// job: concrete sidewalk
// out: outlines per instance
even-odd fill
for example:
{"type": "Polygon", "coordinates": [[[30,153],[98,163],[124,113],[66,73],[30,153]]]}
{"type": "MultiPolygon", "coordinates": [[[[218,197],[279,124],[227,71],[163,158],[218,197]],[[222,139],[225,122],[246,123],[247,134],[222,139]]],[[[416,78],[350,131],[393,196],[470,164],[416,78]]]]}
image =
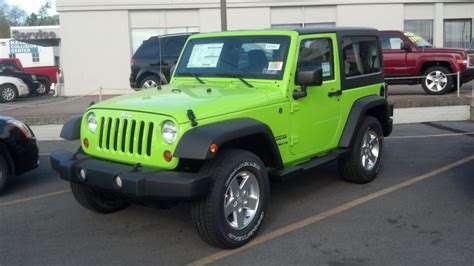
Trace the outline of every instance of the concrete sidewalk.
{"type": "MultiPolygon", "coordinates": [[[[472,100],[472,82],[463,86],[460,99],[456,97],[456,93],[451,93],[446,95],[436,96],[425,94],[420,85],[412,86],[389,86],[389,101],[394,104],[396,109],[404,109],[403,111],[394,111],[410,118],[409,122],[423,122],[423,117],[416,118],[416,116],[424,116],[426,113],[434,118],[447,114],[446,120],[466,120],[466,111],[472,100]],[[417,108],[422,108],[424,107],[430,107],[429,112],[419,112],[417,108]],[[415,118],[413,119],[411,114],[412,112],[415,118]],[[459,116],[459,112],[463,113],[459,116]]],[[[90,95],[92,96],[70,97],[55,97],[49,96],[29,98],[25,98],[13,103],[7,104],[0,104],[0,114],[15,117],[24,121],[32,125],[38,125],[61,124],[69,117],[82,114],[92,102],[99,102],[99,95],[90,95]]],[[[103,96],[103,99],[107,99],[113,96],[103,96]]],[[[400,120],[401,124],[405,121],[400,120]]]]}

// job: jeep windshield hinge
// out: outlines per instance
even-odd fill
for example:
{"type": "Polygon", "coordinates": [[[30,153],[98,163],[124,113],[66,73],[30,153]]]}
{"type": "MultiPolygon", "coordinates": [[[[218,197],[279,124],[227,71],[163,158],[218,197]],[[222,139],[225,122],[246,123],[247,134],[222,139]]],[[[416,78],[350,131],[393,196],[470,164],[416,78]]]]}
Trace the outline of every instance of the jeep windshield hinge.
{"type": "Polygon", "coordinates": [[[187,115],[191,122],[192,127],[194,127],[198,125],[198,123],[196,121],[196,117],[193,111],[194,110],[189,109],[188,111],[187,109],[187,115]]]}

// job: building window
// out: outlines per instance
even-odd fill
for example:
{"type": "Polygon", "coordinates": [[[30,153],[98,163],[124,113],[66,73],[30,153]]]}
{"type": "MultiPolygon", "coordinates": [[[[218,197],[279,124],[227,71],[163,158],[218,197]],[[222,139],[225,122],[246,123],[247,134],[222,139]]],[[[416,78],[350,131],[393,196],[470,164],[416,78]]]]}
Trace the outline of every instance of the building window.
{"type": "Polygon", "coordinates": [[[132,29],[131,32],[132,49],[132,53],[136,53],[135,52],[145,40],[147,40],[151,37],[160,35],[164,34],[164,29],[162,28],[142,28],[138,29],[132,29]]]}
{"type": "Polygon", "coordinates": [[[336,23],[334,22],[325,22],[321,23],[304,23],[304,25],[303,26],[307,28],[311,27],[312,28],[326,28],[335,27],[336,25],[336,23]]]}
{"type": "Polygon", "coordinates": [[[320,23],[300,23],[280,24],[275,24],[271,25],[271,28],[278,29],[285,29],[304,28],[316,28],[335,27],[337,23],[333,22],[322,22],[320,23]]]}
{"type": "Polygon", "coordinates": [[[468,47],[471,41],[472,35],[472,19],[450,19],[448,20],[444,20],[444,47],[464,48],[468,47]]]}
{"type": "Polygon", "coordinates": [[[294,23],[290,24],[277,24],[271,25],[271,28],[278,29],[288,29],[299,28],[303,27],[303,24],[301,23],[294,23]]]}
{"type": "Polygon", "coordinates": [[[431,43],[433,43],[433,20],[405,20],[404,23],[404,30],[408,32],[414,33],[422,37],[426,40],[431,43]]]}
{"type": "Polygon", "coordinates": [[[33,52],[32,55],[32,61],[35,62],[39,62],[40,60],[39,53],[37,52],[33,52]]]}
{"type": "Polygon", "coordinates": [[[345,77],[352,77],[370,74],[377,73],[381,71],[381,57],[379,52],[377,39],[374,37],[343,37],[342,43],[343,51],[344,69],[345,77]]]}

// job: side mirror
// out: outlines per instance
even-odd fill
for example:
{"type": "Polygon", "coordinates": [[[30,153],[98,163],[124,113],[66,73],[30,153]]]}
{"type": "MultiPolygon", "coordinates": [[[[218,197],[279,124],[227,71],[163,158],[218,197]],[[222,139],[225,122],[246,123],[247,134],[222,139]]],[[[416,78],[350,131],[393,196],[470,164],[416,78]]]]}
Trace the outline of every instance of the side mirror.
{"type": "Polygon", "coordinates": [[[311,70],[298,70],[296,79],[296,83],[297,85],[306,86],[318,86],[322,85],[323,81],[323,75],[322,68],[319,67],[311,70]]]}
{"type": "Polygon", "coordinates": [[[401,49],[407,51],[407,52],[411,50],[411,48],[406,42],[402,42],[404,43],[401,43],[401,49]]]}
{"type": "Polygon", "coordinates": [[[307,86],[318,86],[322,85],[323,81],[323,73],[322,68],[318,67],[310,70],[299,70],[297,71],[296,80],[296,84],[301,86],[301,91],[294,91],[293,93],[293,97],[295,100],[301,98],[306,97],[307,95],[307,86]]]}

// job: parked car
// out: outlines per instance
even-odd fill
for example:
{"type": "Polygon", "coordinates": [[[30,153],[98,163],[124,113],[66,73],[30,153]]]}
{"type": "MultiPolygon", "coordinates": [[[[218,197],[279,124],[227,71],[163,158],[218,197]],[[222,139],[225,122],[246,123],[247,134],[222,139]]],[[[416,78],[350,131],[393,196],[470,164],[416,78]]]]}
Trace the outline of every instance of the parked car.
{"type": "Polygon", "coordinates": [[[21,79],[12,77],[4,76],[0,76],[0,102],[6,103],[7,102],[12,102],[18,97],[28,96],[29,94],[29,89],[28,87],[21,79]]]}
{"type": "Polygon", "coordinates": [[[29,91],[29,95],[34,95],[41,84],[37,81],[37,76],[24,72],[18,71],[16,68],[8,66],[0,66],[0,76],[7,77],[12,77],[20,79],[28,86],[29,91]]]}
{"type": "Polygon", "coordinates": [[[131,59],[131,74],[129,79],[131,88],[138,90],[145,88],[156,87],[162,84],[166,84],[169,82],[172,70],[177,61],[183,47],[186,41],[191,34],[187,32],[187,34],[163,35],[163,36],[152,37],[142,43],[131,59]]]}
{"type": "Polygon", "coordinates": [[[61,178],[69,182],[77,203],[90,210],[101,213],[111,213],[124,209],[131,203],[156,204],[161,201],[192,201],[191,217],[202,239],[213,245],[223,248],[237,248],[253,239],[263,222],[269,202],[269,176],[288,177],[331,161],[338,161],[343,180],[356,183],[367,183],[375,179],[381,167],[384,150],[384,137],[391,134],[393,106],[388,103],[383,73],[382,56],[377,30],[365,28],[308,28],[295,30],[240,31],[200,34],[191,36],[179,60],[170,85],[161,86],[160,90],[150,89],[118,97],[90,106],[83,116],[70,119],[64,125],[60,136],[69,140],[80,139],[81,147],[76,154],[61,149],[51,153],[51,165],[61,178]]]}
{"type": "Polygon", "coordinates": [[[15,58],[4,58],[0,60],[0,66],[4,65],[5,66],[11,66],[15,67],[19,71],[28,73],[36,76],[40,86],[36,89],[35,93],[38,95],[46,95],[49,93],[50,89],[52,83],[57,83],[57,75],[59,71],[59,66],[51,66],[29,67],[24,67],[19,59],[15,58]]]}
{"type": "Polygon", "coordinates": [[[433,45],[418,35],[409,32],[395,31],[381,31],[380,36],[384,57],[384,65],[385,75],[387,78],[396,77],[404,77],[407,79],[387,80],[388,84],[421,84],[426,93],[436,95],[443,94],[456,89],[456,76],[450,74],[461,72],[461,84],[468,82],[474,78],[474,67],[468,68],[468,53],[467,49],[444,48],[434,48],[433,45]],[[426,76],[426,78],[410,78],[410,77],[426,76]]]}
{"type": "Polygon", "coordinates": [[[10,178],[24,173],[38,167],[39,163],[39,153],[35,136],[33,132],[26,123],[10,117],[0,116],[0,194],[1,194],[10,178]]]}

